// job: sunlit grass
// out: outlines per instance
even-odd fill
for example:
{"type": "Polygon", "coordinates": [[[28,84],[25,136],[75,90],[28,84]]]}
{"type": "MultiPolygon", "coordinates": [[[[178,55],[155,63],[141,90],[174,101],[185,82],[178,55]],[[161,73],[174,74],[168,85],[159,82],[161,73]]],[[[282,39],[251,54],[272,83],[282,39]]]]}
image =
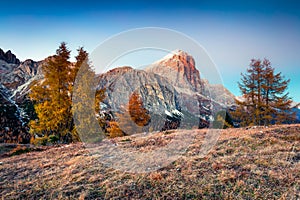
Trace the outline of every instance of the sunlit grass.
{"type": "MultiPolygon", "coordinates": [[[[200,155],[201,144],[206,130],[199,130],[192,136],[196,138],[180,158],[159,170],[140,174],[124,172],[105,166],[97,159],[97,155],[91,155],[89,151],[85,149],[83,144],[79,143],[50,148],[40,152],[31,152],[1,159],[0,171],[1,175],[0,182],[1,187],[0,192],[3,199],[64,199],[68,198],[83,199],[95,199],[123,198],[146,199],[244,199],[298,199],[300,191],[300,125],[266,127],[259,127],[252,129],[233,129],[223,130],[218,142],[208,155],[204,157],[200,155]]],[[[193,134],[188,131],[173,131],[168,134],[158,133],[143,137],[114,138],[114,142],[122,147],[136,151],[148,151],[168,144],[175,134],[193,134]]]]}

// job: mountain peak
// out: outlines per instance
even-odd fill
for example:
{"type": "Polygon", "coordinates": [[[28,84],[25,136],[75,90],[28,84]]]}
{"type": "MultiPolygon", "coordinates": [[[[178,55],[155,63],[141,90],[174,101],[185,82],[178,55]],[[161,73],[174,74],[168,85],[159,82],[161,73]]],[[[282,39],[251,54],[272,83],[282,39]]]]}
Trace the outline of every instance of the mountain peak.
{"type": "Polygon", "coordinates": [[[194,58],[186,52],[178,49],[173,51],[164,57],[160,60],[147,67],[146,70],[160,75],[166,78],[174,85],[180,88],[189,89],[195,92],[201,92],[202,90],[200,79],[200,72],[196,69],[195,64],[194,58]]]}
{"type": "Polygon", "coordinates": [[[177,61],[190,62],[194,65],[189,65],[193,67],[195,66],[195,62],[192,56],[190,55],[186,52],[182,50],[178,49],[177,49],[175,50],[174,50],[165,56],[161,59],[157,61],[154,63],[152,64],[154,65],[158,64],[165,63],[172,61],[177,61]]]}
{"type": "Polygon", "coordinates": [[[176,50],[172,51],[173,54],[180,55],[185,55],[192,56],[190,55],[186,52],[185,51],[178,49],[174,49],[176,50]]]}
{"type": "Polygon", "coordinates": [[[4,52],[0,47],[0,60],[2,60],[10,64],[20,64],[20,60],[16,58],[16,56],[9,50],[6,52],[4,52]]]}

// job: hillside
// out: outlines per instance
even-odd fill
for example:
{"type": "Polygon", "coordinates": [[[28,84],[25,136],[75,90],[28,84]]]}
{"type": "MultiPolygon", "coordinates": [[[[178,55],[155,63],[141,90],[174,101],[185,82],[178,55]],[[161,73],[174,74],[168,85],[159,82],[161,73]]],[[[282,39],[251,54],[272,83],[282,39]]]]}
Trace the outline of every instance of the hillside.
{"type": "Polygon", "coordinates": [[[83,144],[79,143],[48,148],[41,152],[37,151],[10,157],[1,158],[0,171],[0,193],[3,199],[108,199],[112,198],[117,199],[129,198],[134,199],[300,199],[300,125],[283,125],[268,127],[258,127],[222,130],[221,135],[211,152],[203,157],[199,151],[204,135],[208,133],[207,129],[192,131],[176,130],[158,133],[140,138],[133,136],[103,142],[112,142],[120,148],[130,149],[134,151],[148,151],[166,145],[172,137],[182,134],[194,138],[192,143],[179,159],[158,170],[145,173],[132,173],[120,171],[103,165],[99,160],[99,155],[90,152],[83,144]]]}

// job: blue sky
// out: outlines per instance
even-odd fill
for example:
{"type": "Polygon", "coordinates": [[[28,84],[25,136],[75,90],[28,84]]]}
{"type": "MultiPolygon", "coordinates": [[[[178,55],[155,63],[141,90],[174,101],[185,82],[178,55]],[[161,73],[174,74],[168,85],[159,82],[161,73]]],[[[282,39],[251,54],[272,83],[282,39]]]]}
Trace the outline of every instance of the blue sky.
{"type": "MultiPolygon", "coordinates": [[[[237,85],[241,72],[245,72],[251,58],[269,58],[277,72],[282,72],[286,77],[291,79],[289,91],[294,100],[300,102],[300,3],[296,1],[260,1],[256,0],[248,1],[188,1],[115,1],[111,2],[91,1],[62,1],[50,0],[40,1],[10,1],[1,2],[0,22],[1,26],[0,33],[0,48],[6,50],[10,49],[22,60],[29,58],[36,60],[40,60],[54,53],[60,42],[65,41],[75,56],[77,47],[84,46],[90,53],[102,42],[113,35],[129,29],[145,27],[162,27],[176,30],[190,36],[203,46],[216,64],[221,74],[225,86],[236,95],[240,95],[237,85]]],[[[161,54],[153,54],[154,62],[161,54]]],[[[124,65],[133,65],[137,63],[131,63],[127,60],[124,65]]],[[[150,58],[143,62],[152,62],[150,58]]]]}

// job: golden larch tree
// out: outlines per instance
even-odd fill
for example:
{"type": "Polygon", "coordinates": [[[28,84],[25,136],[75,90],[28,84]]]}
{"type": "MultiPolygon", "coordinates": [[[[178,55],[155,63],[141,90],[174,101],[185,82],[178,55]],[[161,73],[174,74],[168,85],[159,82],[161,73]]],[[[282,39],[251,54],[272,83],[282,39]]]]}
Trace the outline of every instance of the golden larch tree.
{"type": "Polygon", "coordinates": [[[232,113],[235,118],[240,120],[242,126],[253,125],[266,125],[276,123],[287,123],[293,120],[294,113],[291,112],[291,104],[292,102],[288,92],[286,91],[290,80],[284,78],[281,73],[276,73],[269,60],[265,59],[262,61],[258,59],[252,59],[250,65],[245,74],[240,74],[242,75],[241,82],[238,82],[240,90],[242,94],[242,100],[236,100],[237,107],[236,111],[232,113]]]}
{"type": "Polygon", "coordinates": [[[65,43],[61,43],[54,56],[48,59],[47,63],[43,65],[42,70],[44,75],[44,79],[40,82],[38,82],[31,87],[31,92],[29,95],[35,106],[34,107],[37,114],[38,119],[30,122],[30,133],[46,136],[51,135],[55,135],[61,138],[69,132],[71,115],[70,109],[71,105],[71,101],[69,93],[70,83],[69,76],[71,62],[70,64],[69,60],[70,56],[70,52],[67,47],[65,43]]]}

